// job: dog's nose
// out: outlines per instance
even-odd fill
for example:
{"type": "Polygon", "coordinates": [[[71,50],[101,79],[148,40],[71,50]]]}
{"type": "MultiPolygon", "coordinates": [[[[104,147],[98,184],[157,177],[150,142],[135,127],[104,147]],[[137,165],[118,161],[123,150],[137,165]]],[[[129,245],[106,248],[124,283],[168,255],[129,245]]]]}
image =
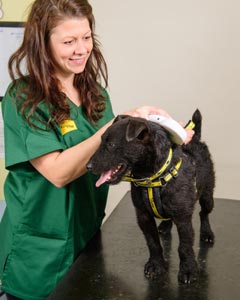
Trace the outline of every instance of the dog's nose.
{"type": "Polygon", "coordinates": [[[86,166],[87,170],[90,171],[92,170],[92,163],[93,162],[89,161],[86,166]]]}

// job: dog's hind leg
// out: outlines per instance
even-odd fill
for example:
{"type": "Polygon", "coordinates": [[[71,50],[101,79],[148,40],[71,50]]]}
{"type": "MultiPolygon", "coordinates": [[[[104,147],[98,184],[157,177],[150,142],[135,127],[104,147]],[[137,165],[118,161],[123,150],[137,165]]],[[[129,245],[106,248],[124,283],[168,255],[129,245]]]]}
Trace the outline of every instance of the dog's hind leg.
{"type": "Polygon", "coordinates": [[[163,250],[160,241],[155,220],[147,211],[142,210],[138,208],[136,208],[136,212],[138,224],[142,231],[145,237],[148,247],[150,255],[150,257],[148,261],[145,265],[145,267],[144,272],[146,277],[150,279],[155,279],[159,277],[161,275],[165,273],[166,269],[166,263],[163,256],[163,250]]]}
{"type": "Polygon", "coordinates": [[[194,235],[191,219],[189,217],[189,220],[185,219],[184,221],[176,221],[175,224],[176,224],[179,236],[179,247],[178,249],[180,261],[180,267],[178,277],[179,281],[186,284],[189,284],[194,281],[197,280],[198,274],[198,266],[195,257],[193,249],[194,235]]]}
{"type": "Polygon", "coordinates": [[[211,212],[214,206],[214,203],[212,193],[209,193],[205,190],[200,197],[199,202],[200,202],[201,210],[199,214],[200,216],[200,240],[201,240],[208,243],[213,243],[214,241],[214,233],[212,232],[209,220],[209,215],[211,212]]]}

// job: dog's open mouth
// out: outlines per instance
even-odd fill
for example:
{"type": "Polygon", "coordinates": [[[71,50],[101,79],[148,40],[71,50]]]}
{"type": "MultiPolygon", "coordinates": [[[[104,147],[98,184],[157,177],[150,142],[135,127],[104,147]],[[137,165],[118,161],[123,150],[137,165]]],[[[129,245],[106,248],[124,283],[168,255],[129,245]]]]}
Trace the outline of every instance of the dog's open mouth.
{"type": "Polygon", "coordinates": [[[96,183],[96,187],[98,187],[104,183],[106,182],[110,184],[114,184],[119,182],[124,175],[125,175],[127,170],[127,166],[124,164],[119,164],[118,166],[107,171],[102,173],[100,177],[96,183]]]}

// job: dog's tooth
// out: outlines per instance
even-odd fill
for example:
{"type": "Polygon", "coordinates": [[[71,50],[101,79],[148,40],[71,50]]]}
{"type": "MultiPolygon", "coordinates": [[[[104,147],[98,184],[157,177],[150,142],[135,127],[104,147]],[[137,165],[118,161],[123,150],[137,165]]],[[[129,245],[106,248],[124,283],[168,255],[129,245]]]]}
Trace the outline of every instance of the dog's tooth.
{"type": "Polygon", "coordinates": [[[117,168],[113,171],[113,175],[117,173],[120,168],[118,167],[120,166],[116,167],[117,168]]]}

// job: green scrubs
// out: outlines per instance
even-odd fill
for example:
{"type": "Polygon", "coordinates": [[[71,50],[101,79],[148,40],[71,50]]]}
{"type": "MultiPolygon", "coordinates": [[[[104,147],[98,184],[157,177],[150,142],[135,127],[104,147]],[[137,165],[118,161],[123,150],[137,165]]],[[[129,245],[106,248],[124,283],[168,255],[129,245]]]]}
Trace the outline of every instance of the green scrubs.
{"type": "MultiPolygon", "coordinates": [[[[2,290],[25,300],[38,300],[46,299],[60,280],[66,273],[80,252],[99,229],[104,215],[108,188],[105,184],[99,188],[94,187],[97,177],[89,172],[62,188],[57,188],[40,174],[28,161],[32,159],[56,150],[62,151],[79,143],[90,137],[102,126],[114,117],[107,92],[102,90],[106,97],[106,108],[100,121],[94,126],[88,122],[82,110],[82,106],[78,107],[69,100],[70,110],[70,118],[54,130],[39,130],[30,127],[23,119],[8,91],[3,99],[2,108],[4,122],[6,162],[6,167],[9,171],[4,188],[5,199],[7,206],[0,225],[0,278],[2,282],[2,290]]],[[[38,108],[39,118],[48,119],[49,115],[43,101],[38,108]]]]}

